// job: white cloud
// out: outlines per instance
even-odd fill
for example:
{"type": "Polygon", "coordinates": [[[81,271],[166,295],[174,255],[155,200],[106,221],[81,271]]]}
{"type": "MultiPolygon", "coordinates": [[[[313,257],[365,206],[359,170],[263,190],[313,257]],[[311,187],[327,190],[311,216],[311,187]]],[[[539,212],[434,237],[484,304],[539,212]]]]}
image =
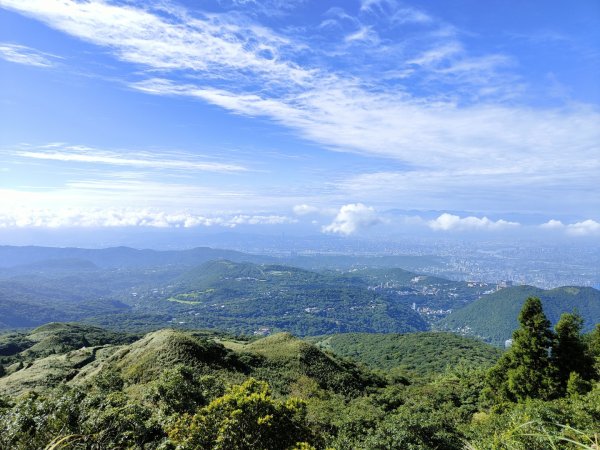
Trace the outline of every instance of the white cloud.
{"type": "Polygon", "coordinates": [[[322,231],[325,233],[339,234],[347,236],[381,223],[381,218],[379,218],[374,209],[365,205],[360,203],[350,204],[342,206],[331,224],[322,227],[322,231]]]}
{"type": "Polygon", "coordinates": [[[565,224],[558,220],[552,219],[547,222],[539,226],[542,228],[552,230],[564,230],[568,235],[575,236],[585,236],[600,235],[600,223],[594,220],[590,219],[570,224],[565,224]]]}
{"type": "Polygon", "coordinates": [[[204,171],[225,173],[246,171],[247,169],[239,165],[207,161],[202,161],[195,155],[183,153],[137,152],[120,152],[95,149],[83,146],[69,146],[62,144],[52,144],[45,148],[30,150],[19,150],[14,153],[21,157],[25,158],[71,162],[102,164],[121,166],[129,166],[141,168],[162,169],[171,169],[191,171],[204,171]]]}
{"type": "Polygon", "coordinates": [[[365,26],[361,26],[358,30],[346,36],[343,40],[347,43],[360,42],[367,43],[372,46],[379,44],[379,38],[377,34],[373,31],[371,27],[365,26]]]}
{"type": "Polygon", "coordinates": [[[52,209],[32,209],[17,208],[0,212],[0,228],[58,228],[81,227],[140,227],[163,228],[183,228],[219,226],[230,228],[234,228],[241,225],[274,225],[294,223],[295,220],[285,216],[275,215],[244,215],[210,216],[200,215],[187,212],[166,212],[153,209],[139,209],[125,208],[121,209],[107,208],[82,209],[78,208],[52,209]]]}
{"type": "Polygon", "coordinates": [[[440,215],[437,219],[431,220],[427,223],[430,228],[434,230],[448,231],[481,230],[499,230],[517,227],[520,223],[507,221],[502,219],[495,221],[490,220],[487,217],[479,218],[472,216],[462,218],[459,216],[446,213],[440,215]]]}
{"type": "Polygon", "coordinates": [[[552,219],[547,222],[543,224],[540,225],[541,228],[548,229],[562,229],[566,226],[559,220],[552,219]]]}
{"type": "Polygon", "coordinates": [[[229,3],[236,7],[240,7],[245,8],[253,14],[263,14],[271,17],[285,15],[289,13],[300,5],[306,2],[308,0],[217,0],[226,7],[229,3]]]}
{"type": "Polygon", "coordinates": [[[430,16],[419,10],[412,8],[401,8],[396,10],[390,20],[394,23],[402,24],[409,23],[429,23],[433,21],[433,20],[430,16]]]}
{"type": "Polygon", "coordinates": [[[21,45],[6,43],[0,43],[0,58],[10,62],[37,67],[47,68],[54,66],[53,58],[57,58],[57,56],[46,53],[21,45]]]}
{"type": "Polygon", "coordinates": [[[361,0],[361,4],[360,9],[363,12],[381,12],[386,11],[386,8],[395,9],[397,6],[397,2],[394,0],[361,0]]]}
{"type": "Polygon", "coordinates": [[[293,211],[295,215],[301,216],[318,213],[320,210],[320,208],[313,206],[305,204],[299,204],[301,205],[296,205],[293,207],[293,211]]]}
{"type": "Polygon", "coordinates": [[[294,219],[290,218],[286,216],[274,215],[238,215],[226,220],[227,226],[246,225],[270,225],[291,224],[298,222],[294,219]]]}
{"type": "Polygon", "coordinates": [[[600,113],[581,106],[571,109],[541,110],[485,104],[468,107],[459,107],[450,103],[426,103],[408,99],[401,93],[370,93],[352,82],[338,79],[323,80],[322,85],[293,98],[278,98],[255,94],[239,94],[221,89],[199,88],[192,85],[179,85],[164,79],[153,79],[132,84],[133,88],[160,95],[182,95],[204,100],[238,114],[268,117],[284,125],[297,130],[306,138],[326,145],[333,149],[396,159],[413,165],[432,169],[461,170],[466,166],[478,171],[499,171],[514,172],[516,166],[522,172],[527,172],[530,181],[542,181],[556,169],[565,175],[583,169],[590,175],[600,167],[596,156],[600,139],[600,113]],[[572,153],[564,153],[563,148],[572,148],[572,153]],[[564,172],[566,164],[573,169],[564,172]]]}
{"type": "Polygon", "coordinates": [[[408,64],[413,64],[423,66],[425,66],[438,63],[464,51],[462,47],[456,40],[451,42],[442,44],[438,47],[429,49],[416,57],[408,61],[408,64]]]}
{"type": "Polygon", "coordinates": [[[252,70],[254,74],[272,79],[277,77],[288,82],[300,82],[308,76],[309,72],[279,58],[280,48],[286,46],[286,39],[277,36],[267,29],[256,25],[244,26],[219,15],[192,16],[182,8],[166,8],[170,18],[164,17],[164,10],[151,11],[152,3],[146,4],[147,9],[95,0],[84,2],[72,0],[2,0],[2,5],[42,21],[55,28],[95,44],[112,48],[120,59],[162,70],[189,70],[198,71],[211,78],[220,78],[225,70],[228,76],[241,80],[240,71],[252,70]]]}
{"type": "Polygon", "coordinates": [[[587,220],[567,225],[566,230],[567,234],[575,236],[579,236],[600,235],[600,223],[593,220],[589,219],[587,220]]]}

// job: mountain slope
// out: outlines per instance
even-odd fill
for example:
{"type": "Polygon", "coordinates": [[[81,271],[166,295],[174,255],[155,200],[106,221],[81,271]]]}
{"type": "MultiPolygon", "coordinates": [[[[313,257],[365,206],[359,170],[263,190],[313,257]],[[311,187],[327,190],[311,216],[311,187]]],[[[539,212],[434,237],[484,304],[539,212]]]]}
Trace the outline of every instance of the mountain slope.
{"type": "Polygon", "coordinates": [[[519,286],[507,288],[483,297],[461,309],[457,310],[441,321],[440,326],[443,329],[459,332],[480,338],[495,345],[503,345],[505,341],[511,337],[514,330],[518,328],[518,316],[525,299],[530,296],[539,297],[542,301],[544,311],[551,322],[555,324],[563,312],[571,312],[575,309],[584,317],[584,331],[590,331],[596,323],[600,323],[600,291],[587,287],[561,287],[549,290],[545,290],[530,286],[519,286]]]}
{"type": "Polygon", "coordinates": [[[4,347],[15,349],[25,341],[30,344],[36,340],[48,343],[51,336],[62,335],[64,340],[80,344],[53,348],[54,352],[33,352],[34,346],[13,353],[9,363],[4,363],[6,375],[0,377],[0,394],[16,395],[33,390],[46,390],[62,383],[84,385],[100,373],[118,373],[133,389],[132,394],[144,391],[141,387],[156,380],[164,370],[180,365],[193,369],[195,373],[215,376],[228,383],[240,382],[248,376],[254,376],[264,379],[283,392],[300,378],[307,377],[323,388],[346,395],[353,395],[381,382],[378,378],[368,373],[354,364],[324,353],[313,345],[287,334],[278,334],[249,343],[229,340],[224,334],[219,336],[204,332],[164,329],[150,333],[130,343],[132,337],[109,332],[101,329],[73,324],[53,324],[48,327],[43,327],[29,334],[4,336],[4,347]],[[93,344],[88,346],[79,346],[83,342],[93,344]]]}

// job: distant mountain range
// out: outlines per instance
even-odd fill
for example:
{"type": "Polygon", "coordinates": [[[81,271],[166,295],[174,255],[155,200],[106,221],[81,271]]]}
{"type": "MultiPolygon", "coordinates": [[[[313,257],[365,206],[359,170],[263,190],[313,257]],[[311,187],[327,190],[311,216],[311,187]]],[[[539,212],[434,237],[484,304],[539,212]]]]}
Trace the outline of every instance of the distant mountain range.
{"type": "Polygon", "coordinates": [[[592,288],[564,287],[547,291],[529,286],[510,287],[499,290],[496,285],[477,282],[453,281],[438,277],[417,274],[400,268],[367,267],[363,264],[341,268],[335,257],[315,258],[310,265],[324,266],[320,269],[299,268],[272,258],[225,250],[204,248],[182,251],[137,250],[124,247],[95,250],[71,248],[17,247],[0,247],[0,330],[34,327],[53,321],[81,321],[118,329],[140,332],[166,327],[222,329],[232,333],[263,335],[284,331],[303,336],[358,332],[377,333],[402,333],[433,330],[451,331],[476,337],[501,347],[517,326],[517,316],[523,301],[529,296],[541,297],[550,320],[556,322],[561,314],[577,308],[584,318],[587,331],[600,321],[600,292],[592,288]]]}
{"type": "Polygon", "coordinates": [[[172,265],[198,265],[210,260],[223,259],[261,263],[275,261],[272,258],[244,253],[231,250],[224,250],[205,247],[200,247],[188,250],[161,251],[145,249],[141,250],[125,247],[115,247],[102,249],[65,248],[30,246],[21,247],[11,246],[0,246],[0,268],[13,268],[24,265],[21,269],[47,267],[55,265],[64,265],[74,260],[87,265],[91,263],[102,268],[119,268],[146,267],[172,265]]]}

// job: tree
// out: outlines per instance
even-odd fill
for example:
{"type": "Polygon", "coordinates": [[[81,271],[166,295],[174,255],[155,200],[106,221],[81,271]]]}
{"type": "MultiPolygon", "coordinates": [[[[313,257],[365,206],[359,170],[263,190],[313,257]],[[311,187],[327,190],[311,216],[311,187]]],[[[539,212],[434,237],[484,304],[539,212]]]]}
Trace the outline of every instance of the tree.
{"type": "Polygon", "coordinates": [[[311,436],[305,421],[306,412],[305,403],[293,398],[284,402],[272,400],[268,384],[251,378],[242,384],[234,386],[223,396],[216,399],[206,406],[198,410],[195,415],[183,414],[168,430],[169,439],[181,450],[189,450],[201,448],[209,448],[217,450],[284,449],[292,447],[299,442],[308,440],[311,436]]]}
{"type": "Polygon", "coordinates": [[[578,374],[582,381],[587,381],[593,378],[593,360],[587,350],[586,345],[582,338],[581,333],[583,322],[582,317],[576,313],[563,313],[555,327],[556,336],[552,351],[552,361],[556,369],[556,374],[559,391],[563,394],[566,392],[567,385],[573,373],[578,374]]]}
{"type": "Polygon", "coordinates": [[[595,376],[596,379],[600,379],[600,323],[595,325],[595,329],[588,335],[588,351],[591,357],[594,362],[595,376]]]}
{"type": "Polygon", "coordinates": [[[552,395],[554,388],[554,371],[549,354],[553,341],[553,334],[550,328],[550,323],[545,315],[539,298],[530,297],[525,301],[519,316],[520,328],[513,333],[513,344],[488,374],[488,386],[487,393],[498,399],[513,401],[522,401],[532,398],[547,398],[552,395]]]}
{"type": "MultiPolygon", "coordinates": [[[[167,369],[160,375],[159,379],[152,383],[149,390],[148,399],[168,415],[176,413],[180,414],[186,412],[193,413],[200,407],[208,403],[207,398],[211,396],[211,392],[217,390],[218,381],[213,377],[206,375],[201,377],[195,374],[194,370],[183,365],[178,365],[172,368],[167,369]]],[[[218,393],[222,394],[222,390],[218,393]]]]}
{"type": "Polygon", "coordinates": [[[580,376],[578,372],[574,371],[570,373],[570,375],[566,385],[566,392],[569,396],[580,395],[587,393],[591,390],[591,383],[580,376]]]}

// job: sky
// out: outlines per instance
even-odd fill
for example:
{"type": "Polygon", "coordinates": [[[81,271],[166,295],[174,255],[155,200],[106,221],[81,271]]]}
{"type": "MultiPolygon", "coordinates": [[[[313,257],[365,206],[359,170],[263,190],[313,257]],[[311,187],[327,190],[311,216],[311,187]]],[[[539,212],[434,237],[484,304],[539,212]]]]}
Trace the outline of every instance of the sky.
{"type": "Polygon", "coordinates": [[[362,236],[389,230],[420,231],[442,235],[478,232],[493,235],[515,232],[596,240],[600,235],[600,7],[598,0],[475,1],[471,0],[405,2],[398,0],[208,0],[204,1],[0,0],[0,237],[12,230],[127,228],[239,230],[290,229],[332,236],[362,236]]]}

